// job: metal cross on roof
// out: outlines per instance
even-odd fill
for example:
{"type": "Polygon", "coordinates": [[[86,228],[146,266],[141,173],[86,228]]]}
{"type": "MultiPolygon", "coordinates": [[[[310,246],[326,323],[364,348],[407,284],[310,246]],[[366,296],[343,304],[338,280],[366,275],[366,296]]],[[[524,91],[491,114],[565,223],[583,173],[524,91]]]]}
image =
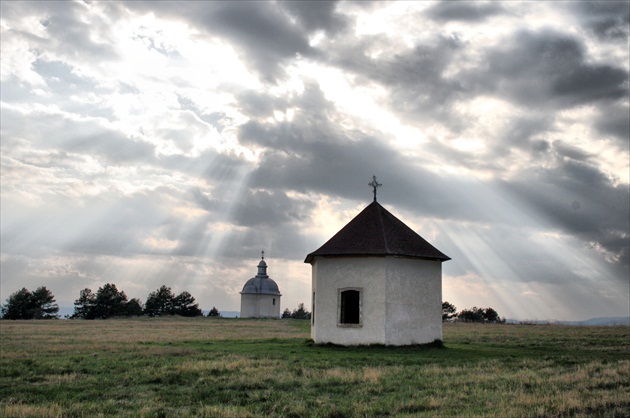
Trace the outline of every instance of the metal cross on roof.
{"type": "Polygon", "coordinates": [[[374,200],[376,203],[376,200],[377,188],[382,186],[382,184],[378,183],[375,175],[373,175],[372,180],[368,185],[372,187],[373,187],[374,200]]]}
{"type": "Polygon", "coordinates": [[[265,253],[263,249],[261,252],[261,259],[264,260],[264,253],[265,253]]]}

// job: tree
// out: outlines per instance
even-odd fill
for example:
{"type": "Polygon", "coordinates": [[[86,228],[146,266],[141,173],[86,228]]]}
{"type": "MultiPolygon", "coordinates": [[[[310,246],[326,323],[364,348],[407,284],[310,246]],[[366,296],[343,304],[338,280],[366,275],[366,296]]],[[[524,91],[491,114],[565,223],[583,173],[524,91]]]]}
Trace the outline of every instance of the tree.
{"type": "Polygon", "coordinates": [[[443,321],[447,321],[451,319],[456,316],[456,307],[452,304],[446,301],[442,302],[442,319],[443,321]]]}
{"type": "Polygon", "coordinates": [[[149,316],[156,317],[154,316],[170,315],[174,314],[174,302],[175,296],[169,287],[163,285],[155,291],[150,293],[145,304],[145,313],[149,316]]]}
{"type": "Polygon", "coordinates": [[[101,287],[97,291],[95,300],[94,313],[94,317],[104,319],[116,316],[121,316],[125,315],[125,309],[127,302],[127,297],[124,291],[119,291],[115,284],[108,283],[101,287]]]}
{"type": "Polygon", "coordinates": [[[58,314],[59,308],[51,291],[44,286],[43,286],[36,289],[32,294],[32,310],[34,319],[49,319],[58,318],[58,314]]]}
{"type": "Polygon", "coordinates": [[[91,289],[87,288],[80,291],[80,296],[74,303],[74,312],[71,318],[94,319],[98,318],[105,319],[116,316],[130,316],[130,310],[137,312],[137,307],[133,305],[140,304],[137,300],[130,306],[126,295],[123,291],[119,291],[115,284],[108,283],[98,289],[94,294],[91,289]]]}
{"type": "Polygon", "coordinates": [[[483,309],[475,307],[469,309],[464,309],[458,314],[458,318],[463,320],[466,322],[483,322],[483,309]]]}
{"type": "Polygon", "coordinates": [[[494,309],[490,308],[486,308],[484,311],[483,316],[485,322],[497,323],[500,319],[498,313],[494,309]]]}
{"type": "Polygon", "coordinates": [[[474,307],[469,310],[463,310],[457,315],[459,319],[463,320],[466,322],[490,323],[494,323],[501,322],[498,313],[494,309],[490,308],[482,308],[474,307]]]}
{"type": "Polygon", "coordinates": [[[211,310],[209,311],[207,316],[210,317],[221,317],[221,315],[217,308],[213,306],[211,310]]]}
{"type": "Polygon", "coordinates": [[[58,314],[59,308],[55,301],[54,297],[51,291],[43,286],[30,293],[29,289],[23,288],[10,295],[2,309],[2,316],[6,319],[45,319],[58,318],[58,314]]]}
{"type": "Polygon", "coordinates": [[[9,296],[6,301],[6,302],[2,308],[3,319],[29,319],[28,317],[32,293],[28,289],[22,288],[9,296]]]}
{"type": "Polygon", "coordinates": [[[184,291],[174,298],[173,303],[173,311],[175,314],[187,317],[201,316],[203,314],[197,303],[195,303],[195,299],[189,292],[184,291]]]}
{"type": "Polygon", "coordinates": [[[158,289],[150,293],[145,304],[144,312],[151,317],[167,315],[173,315],[175,314],[189,317],[194,316],[200,316],[204,314],[195,302],[195,298],[187,291],[183,291],[179,295],[175,296],[170,287],[163,285],[158,289]]]}
{"type": "Polygon", "coordinates": [[[305,309],[304,304],[305,303],[300,303],[297,309],[296,309],[291,313],[291,317],[297,319],[310,319],[310,313],[305,309]]]}
{"type": "Polygon", "coordinates": [[[79,297],[74,303],[74,312],[71,318],[91,319],[95,319],[95,312],[94,308],[96,304],[96,296],[90,288],[86,288],[82,290],[81,289],[79,297]]]}
{"type": "Polygon", "coordinates": [[[129,300],[125,306],[124,313],[127,316],[141,316],[144,314],[144,310],[142,304],[140,300],[136,298],[131,298],[133,299],[129,300]]]}
{"type": "Polygon", "coordinates": [[[290,318],[292,317],[292,313],[291,312],[287,307],[283,312],[281,317],[282,319],[286,318],[290,318]]]}

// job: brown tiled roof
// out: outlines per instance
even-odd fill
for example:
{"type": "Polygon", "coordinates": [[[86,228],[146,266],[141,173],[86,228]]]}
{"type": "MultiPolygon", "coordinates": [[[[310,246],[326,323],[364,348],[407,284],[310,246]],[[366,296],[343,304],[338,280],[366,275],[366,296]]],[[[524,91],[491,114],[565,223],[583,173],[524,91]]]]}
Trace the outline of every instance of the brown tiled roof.
{"type": "Polygon", "coordinates": [[[361,212],[327,242],[315,251],[307,255],[304,263],[312,263],[315,256],[383,256],[388,255],[445,261],[451,259],[434,247],[419,235],[375,201],[361,212]]]}

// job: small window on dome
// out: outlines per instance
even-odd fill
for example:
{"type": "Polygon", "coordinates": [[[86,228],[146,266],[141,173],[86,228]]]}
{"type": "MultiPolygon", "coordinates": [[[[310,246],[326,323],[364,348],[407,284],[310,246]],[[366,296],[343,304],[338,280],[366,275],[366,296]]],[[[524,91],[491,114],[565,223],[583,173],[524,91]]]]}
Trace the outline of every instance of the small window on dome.
{"type": "Polygon", "coordinates": [[[356,288],[339,289],[338,308],[338,326],[347,326],[351,327],[362,326],[362,315],[361,311],[362,299],[362,289],[356,288]]]}

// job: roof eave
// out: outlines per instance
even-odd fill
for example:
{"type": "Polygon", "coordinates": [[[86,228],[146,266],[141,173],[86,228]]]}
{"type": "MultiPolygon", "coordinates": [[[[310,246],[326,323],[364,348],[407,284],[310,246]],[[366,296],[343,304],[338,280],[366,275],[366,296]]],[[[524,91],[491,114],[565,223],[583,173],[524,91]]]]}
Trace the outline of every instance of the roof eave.
{"type": "Polygon", "coordinates": [[[310,254],[305,258],[304,263],[314,264],[313,263],[316,257],[339,258],[345,258],[368,257],[395,257],[415,259],[421,260],[438,261],[443,262],[451,260],[451,258],[445,255],[442,257],[433,257],[412,255],[402,254],[394,254],[384,253],[380,254],[368,253],[358,253],[356,254],[310,254]]]}

